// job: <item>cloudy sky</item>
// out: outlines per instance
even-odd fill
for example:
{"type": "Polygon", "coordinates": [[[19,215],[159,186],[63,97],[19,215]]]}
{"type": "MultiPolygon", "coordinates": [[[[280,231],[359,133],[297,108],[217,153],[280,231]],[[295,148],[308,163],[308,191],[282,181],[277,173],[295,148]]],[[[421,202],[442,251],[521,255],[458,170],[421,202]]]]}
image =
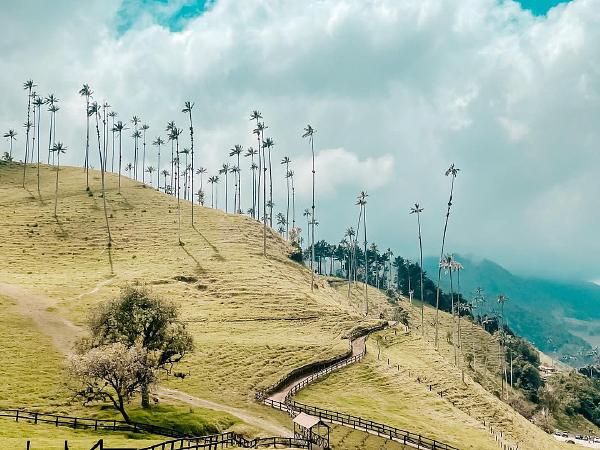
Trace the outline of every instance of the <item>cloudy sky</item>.
{"type": "MultiPolygon", "coordinates": [[[[26,0],[4,4],[0,22],[0,75],[3,97],[0,107],[0,128],[19,128],[16,158],[22,159],[27,99],[21,83],[32,77],[40,94],[54,93],[60,100],[57,135],[68,147],[67,164],[82,164],[85,138],[84,100],[77,93],[83,82],[91,84],[97,101],[107,100],[123,120],[138,114],[150,127],[150,137],[163,136],[166,122],[174,119],[181,128],[188,126],[181,110],[184,100],[195,101],[197,163],[214,174],[234,144],[255,145],[249,113],[259,108],[275,142],[274,161],[290,156],[296,174],[298,221],[310,201],[310,149],[300,133],[308,122],[316,128],[318,237],[337,242],[357,218],[356,194],[363,189],[370,193],[367,211],[369,239],[409,257],[417,254],[416,218],[407,214],[414,201],[422,203],[425,253],[438,253],[449,186],[444,170],[453,162],[460,168],[448,236],[448,250],[488,257],[519,273],[600,279],[598,226],[600,214],[600,0],[528,0],[521,3],[509,0],[234,0],[199,1],[101,0],[97,1],[59,0],[49,2],[26,0]]],[[[284,170],[276,163],[276,212],[285,202],[284,170]]],[[[242,178],[249,182],[248,161],[244,162],[242,178]]],[[[131,155],[131,138],[126,138],[126,153],[131,155]]]]}

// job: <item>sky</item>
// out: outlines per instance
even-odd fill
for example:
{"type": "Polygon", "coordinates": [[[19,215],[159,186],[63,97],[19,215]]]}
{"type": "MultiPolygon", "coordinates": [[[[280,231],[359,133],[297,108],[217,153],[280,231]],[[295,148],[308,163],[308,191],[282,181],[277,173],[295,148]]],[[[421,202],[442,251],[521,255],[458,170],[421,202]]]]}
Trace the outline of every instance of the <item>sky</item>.
{"type": "MultiPolygon", "coordinates": [[[[315,128],[318,238],[339,243],[347,227],[356,226],[358,212],[354,198],[363,189],[369,193],[367,209],[368,240],[413,259],[418,253],[417,222],[408,212],[415,201],[423,205],[423,242],[426,255],[439,253],[450,179],[443,174],[452,162],[461,169],[456,180],[446,250],[489,258],[520,274],[566,278],[600,279],[598,230],[600,187],[600,0],[551,1],[445,0],[244,0],[189,1],[109,0],[95,1],[61,0],[45,2],[27,0],[5,4],[0,19],[0,83],[4,97],[0,105],[0,129],[18,128],[15,159],[23,158],[27,98],[21,84],[32,77],[40,94],[54,93],[60,100],[57,137],[67,145],[66,164],[82,165],[86,133],[84,101],[77,93],[84,82],[90,84],[98,101],[108,101],[122,120],[138,115],[150,126],[149,137],[163,136],[166,122],[174,119],[180,128],[187,128],[186,116],[180,112],[185,100],[194,101],[196,163],[212,174],[227,160],[232,145],[256,146],[248,114],[260,109],[274,142],[273,163],[275,213],[283,210],[286,199],[284,168],[278,163],[285,155],[291,158],[296,181],[297,222],[305,229],[302,211],[311,204],[310,146],[300,135],[308,122],[315,128]]],[[[242,161],[243,208],[250,207],[249,161],[242,161]]],[[[133,140],[124,134],[125,162],[131,158],[133,140]]],[[[47,126],[48,114],[42,116],[42,130],[47,126]]]]}

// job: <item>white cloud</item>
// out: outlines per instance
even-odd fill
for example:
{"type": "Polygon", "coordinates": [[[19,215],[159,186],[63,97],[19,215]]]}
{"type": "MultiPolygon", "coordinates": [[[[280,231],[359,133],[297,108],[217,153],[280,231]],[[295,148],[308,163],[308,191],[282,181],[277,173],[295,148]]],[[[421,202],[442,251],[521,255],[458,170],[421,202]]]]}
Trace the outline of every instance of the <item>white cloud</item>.
{"type": "MultiPolygon", "coordinates": [[[[545,17],[534,17],[510,0],[326,0],[299,2],[295,0],[246,0],[242,9],[238,0],[218,0],[209,12],[188,22],[182,32],[172,32],[153,23],[146,13],[133,28],[120,37],[115,31],[120,0],[40,2],[28,0],[3,4],[0,47],[0,81],[5,90],[0,109],[0,128],[20,128],[25,119],[26,98],[20,84],[30,76],[38,82],[40,93],[54,92],[61,100],[58,127],[59,138],[70,148],[65,161],[81,165],[84,131],[83,101],[76,93],[83,82],[91,83],[99,100],[108,99],[123,120],[137,113],[151,126],[150,135],[162,134],[166,122],[175,119],[181,128],[187,125],[180,109],[185,100],[195,101],[198,165],[206,165],[212,173],[228,158],[228,151],[234,144],[255,145],[248,111],[260,108],[276,143],[274,154],[276,163],[286,154],[294,161],[299,193],[310,189],[306,142],[299,136],[307,121],[317,128],[319,215],[321,237],[334,240],[353,219],[356,190],[373,189],[370,199],[371,235],[386,247],[393,246],[405,253],[416,252],[408,207],[417,200],[424,204],[424,241],[428,254],[437,249],[448,185],[443,173],[451,161],[461,167],[448,237],[449,250],[482,254],[516,269],[599,277],[593,261],[600,248],[595,229],[600,217],[596,176],[600,162],[600,52],[600,0],[576,0],[556,7],[545,17]],[[578,218],[566,227],[557,222],[560,213],[548,214],[553,208],[578,218]],[[571,263],[559,267],[552,259],[558,254],[571,263]],[[542,232],[532,217],[546,217],[542,232]],[[572,195],[578,198],[568,209],[565,205],[572,195]],[[540,243],[538,236],[552,236],[540,243]]],[[[274,174],[276,204],[281,204],[284,182],[282,166],[275,163],[274,174]]],[[[15,152],[22,157],[22,131],[15,152]]],[[[124,139],[128,156],[132,144],[124,139]]]]}

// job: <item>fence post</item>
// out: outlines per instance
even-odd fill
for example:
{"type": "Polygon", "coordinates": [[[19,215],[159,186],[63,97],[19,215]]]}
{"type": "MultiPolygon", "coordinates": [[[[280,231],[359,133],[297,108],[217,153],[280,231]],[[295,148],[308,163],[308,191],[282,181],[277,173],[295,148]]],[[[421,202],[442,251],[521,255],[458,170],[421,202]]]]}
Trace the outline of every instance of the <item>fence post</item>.
{"type": "Polygon", "coordinates": [[[17,410],[16,413],[16,422],[18,422],[19,416],[19,410],[17,410]]]}
{"type": "Polygon", "coordinates": [[[37,424],[38,422],[38,413],[36,413],[38,412],[34,413],[34,424],[37,424]]]}
{"type": "Polygon", "coordinates": [[[27,440],[27,443],[26,450],[30,450],[30,440],[27,440]]]}
{"type": "Polygon", "coordinates": [[[75,416],[73,424],[73,428],[76,429],[77,425],[77,419],[75,416]]]}
{"type": "Polygon", "coordinates": [[[64,449],[67,450],[68,450],[68,444],[67,440],[65,440],[64,445],[64,449]]]}

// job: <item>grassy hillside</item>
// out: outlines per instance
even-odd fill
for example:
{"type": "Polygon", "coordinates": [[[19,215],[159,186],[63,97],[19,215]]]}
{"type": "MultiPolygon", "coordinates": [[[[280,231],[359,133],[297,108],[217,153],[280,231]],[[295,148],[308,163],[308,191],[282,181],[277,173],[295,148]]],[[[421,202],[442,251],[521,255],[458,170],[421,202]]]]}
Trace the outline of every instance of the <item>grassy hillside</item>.
{"type": "MultiPolygon", "coordinates": [[[[158,395],[161,406],[150,419],[135,407],[133,416],[166,424],[193,419],[216,429],[232,428],[250,435],[282,434],[290,429],[289,417],[254,402],[254,391],[277,380],[295,367],[341,353],[347,349],[346,336],[353,328],[393,316],[393,309],[380,292],[370,288],[370,318],[365,318],[360,286],[355,287],[349,300],[345,285],[319,277],[311,293],[309,270],[288,259],[289,246],[274,233],[268,235],[268,258],[262,257],[262,226],[250,218],[201,207],[195,207],[195,227],[191,227],[190,203],[181,201],[182,245],[177,242],[177,200],[123,176],[121,192],[117,192],[117,176],[107,175],[109,214],[114,243],[107,249],[98,172],[91,172],[91,193],[85,192],[85,173],[80,168],[61,169],[57,220],[53,216],[55,170],[42,166],[40,196],[37,192],[34,168],[28,170],[25,190],[21,187],[22,165],[11,164],[0,167],[0,214],[5,236],[0,251],[0,293],[3,309],[0,342],[5,380],[4,407],[24,406],[47,411],[76,412],[82,415],[106,416],[107,411],[70,404],[61,366],[76,337],[82,333],[89,307],[115,296],[126,283],[145,283],[157,294],[177,303],[196,342],[196,350],[178,370],[190,374],[184,379],[165,380],[166,388],[158,395]],[[184,419],[190,406],[195,412],[184,419]]],[[[499,351],[492,337],[465,322],[464,348],[473,347],[479,375],[467,373],[466,386],[450,363],[453,349],[445,340],[450,318],[442,313],[441,356],[431,348],[433,311],[426,309],[426,343],[419,339],[419,308],[410,309],[412,332],[407,334],[384,331],[369,341],[369,355],[365,362],[334,375],[302,393],[300,398],[424,433],[464,448],[495,448],[494,440],[480,422],[486,418],[504,429],[525,446],[531,439],[552,443],[548,437],[470,379],[471,375],[491,391],[498,390],[499,351]],[[435,389],[447,391],[441,399],[435,389]],[[379,361],[374,349],[382,349],[379,361]]],[[[365,448],[397,448],[394,443],[337,427],[332,441],[337,449],[365,448]]],[[[0,434],[12,432],[13,423],[0,421],[0,434]]]]}
{"type": "MultiPolygon", "coordinates": [[[[460,448],[479,449],[497,449],[496,441],[483,424],[503,431],[507,442],[526,449],[556,449],[564,447],[499,399],[501,388],[497,375],[500,361],[498,344],[491,335],[466,320],[461,321],[463,347],[465,355],[470,352],[474,354],[473,370],[464,358],[460,358],[460,369],[454,366],[453,345],[446,339],[452,327],[452,317],[448,314],[440,311],[440,353],[434,350],[434,325],[435,309],[425,307],[425,341],[421,340],[420,319],[420,306],[416,302],[411,306],[405,298],[399,304],[409,311],[411,328],[407,334],[402,326],[395,330],[389,329],[372,336],[368,342],[368,356],[364,362],[330,375],[325,381],[310,386],[299,393],[298,400],[309,404],[318,402],[325,407],[355,414],[406,429],[415,430],[450,443],[460,448]],[[463,381],[462,367],[466,370],[463,381]]],[[[390,314],[392,306],[384,295],[375,289],[369,288],[370,309],[374,315],[390,314]]],[[[351,302],[364,305],[362,284],[351,290],[351,302]]],[[[526,400],[516,391],[508,389],[508,397],[511,403],[527,404],[526,400]]],[[[337,281],[331,281],[340,290],[347,294],[347,284],[337,281]]]]}
{"type": "MultiPolygon", "coordinates": [[[[0,216],[3,220],[5,238],[0,249],[1,292],[21,320],[36,326],[38,334],[31,355],[9,359],[3,370],[17,374],[30,372],[37,348],[44,354],[43,377],[38,373],[15,377],[16,395],[6,395],[5,406],[34,406],[40,409],[68,410],[67,396],[55,394],[62,389],[60,362],[84,324],[89,308],[98,302],[116,296],[125,283],[146,283],[155,293],[177,302],[196,342],[196,351],[179,370],[191,374],[184,379],[168,380],[167,385],[192,396],[243,410],[263,421],[245,428],[251,433],[274,434],[290,422],[287,417],[254,403],[254,391],[275,381],[294,367],[347,350],[347,341],[343,338],[352,328],[364,322],[327,283],[319,281],[311,294],[309,272],[287,258],[288,246],[273,233],[268,236],[268,258],[262,257],[262,227],[249,218],[197,206],[195,227],[191,227],[189,202],[182,202],[182,246],[177,244],[177,203],[175,199],[123,177],[121,193],[117,193],[117,178],[113,174],[106,177],[114,246],[107,250],[98,172],[91,172],[91,194],[85,193],[85,173],[79,168],[61,168],[57,221],[53,216],[54,169],[42,167],[41,198],[37,195],[34,168],[29,169],[25,190],[21,187],[22,165],[11,164],[0,167],[0,216]]],[[[13,336],[21,333],[22,325],[6,314],[2,319],[15,326],[5,331],[0,344],[20,348],[13,336]]]]}

